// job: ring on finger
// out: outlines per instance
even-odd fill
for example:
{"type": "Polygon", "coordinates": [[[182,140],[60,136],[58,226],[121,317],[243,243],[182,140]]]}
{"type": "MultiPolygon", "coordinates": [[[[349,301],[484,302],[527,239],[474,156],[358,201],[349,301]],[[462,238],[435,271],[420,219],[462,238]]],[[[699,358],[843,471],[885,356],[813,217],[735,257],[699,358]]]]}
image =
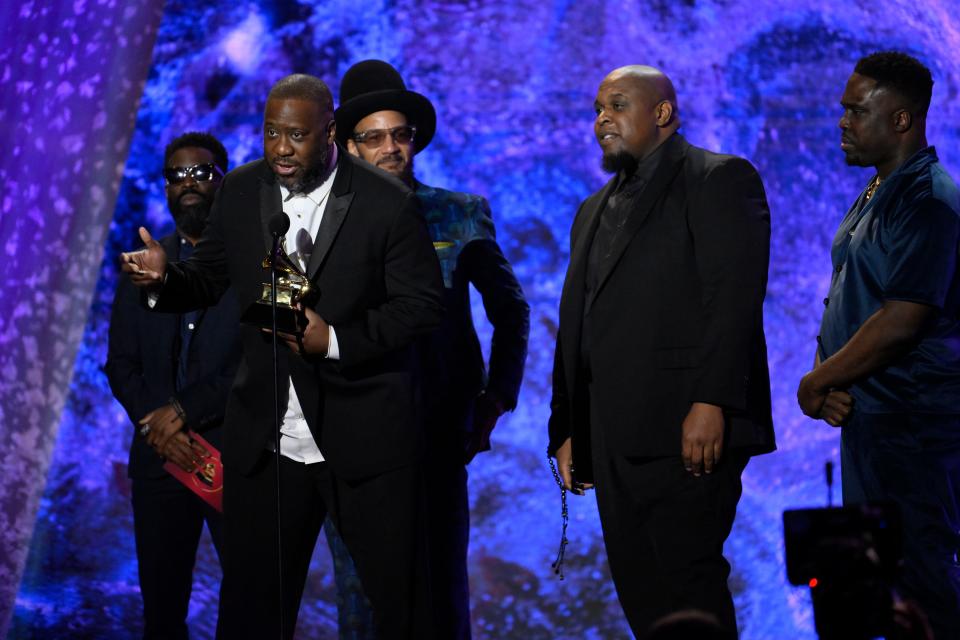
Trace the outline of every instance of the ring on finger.
{"type": "Polygon", "coordinates": [[[145,437],[146,436],[150,433],[151,429],[150,424],[146,424],[141,427],[139,431],[140,435],[145,437]]]}

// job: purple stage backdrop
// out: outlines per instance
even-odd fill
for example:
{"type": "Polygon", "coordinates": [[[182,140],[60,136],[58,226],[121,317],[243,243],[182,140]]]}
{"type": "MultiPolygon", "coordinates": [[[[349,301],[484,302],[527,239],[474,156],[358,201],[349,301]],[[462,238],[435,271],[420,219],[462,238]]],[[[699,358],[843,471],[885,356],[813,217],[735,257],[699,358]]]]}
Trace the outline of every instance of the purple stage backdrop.
{"type": "MultiPolygon", "coordinates": [[[[560,533],[559,497],[544,456],[558,298],[568,257],[568,231],[577,204],[606,181],[592,134],[593,94],[606,71],[626,63],[653,63],[677,83],[684,133],[692,143],[750,158],[764,178],[773,215],[772,257],[765,313],[779,451],[750,463],[734,533],[726,546],[743,639],[814,638],[808,594],[785,584],[781,519],[783,509],[824,504],[823,464],[837,458],[837,432],[802,417],[795,403],[795,385],[812,362],[815,335],[829,276],[828,248],[837,223],[869,174],[845,166],[838,145],[839,95],[856,59],[871,50],[897,48],[913,53],[931,66],[936,81],[928,135],[955,176],[959,170],[960,6],[953,0],[836,3],[828,0],[557,1],[251,0],[171,1],[51,0],[5,2],[0,10],[0,121],[0,189],[0,425],[0,634],[11,638],[60,637],[131,638],[140,634],[140,605],[125,464],[133,429],[110,393],[102,369],[118,251],[136,246],[136,227],[143,223],[157,233],[171,229],[160,176],[164,143],[186,130],[209,130],[226,143],[234,166],[260,155],[260,124],[265,95],[273,81],[295,70],[319,75],[337,92],[340,75],[354,62],[376,56],[398,66],[411,88],[433,99],[439,115],[438,137],[417,159],[418,176],[430,184],[483,194],[491,200],[500,240],[524,287],[532,308],[531,346],[519,409],[500,423],[493,448],[470,465],[472,522],[470,563],[474,629],[476,638],[629,638],[609,577],[593,497],[571,500],[567,579],[559,582],[550,568],[560,533]]],[[[335,637],[336,617],[330,560],[322,541],[316,551],[298,626],[299,637],[335,637]]],[[[206,537],[198,557],[190,623],[194,638],[213,637],[220,572],[206,537]]],[[[485,340],[490,334],[476,310],[485,340]]]]}

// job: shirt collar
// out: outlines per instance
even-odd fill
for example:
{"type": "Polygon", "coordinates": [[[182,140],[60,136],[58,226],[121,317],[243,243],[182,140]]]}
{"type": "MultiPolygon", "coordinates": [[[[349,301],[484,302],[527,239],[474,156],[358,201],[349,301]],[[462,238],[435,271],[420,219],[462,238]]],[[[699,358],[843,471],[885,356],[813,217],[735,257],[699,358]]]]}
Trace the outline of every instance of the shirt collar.
{"type": "Polygon", "coordinates": [[[890,174],[884,182],[888,181],[891,177],[913,173],[924,168],[929,164],[938,161],[935,147],[931,145],[918,151],[890,174]]]}
{"type": "Polygon", "coordinates": [[[193,245],[187,237],[182,234],[179,229],[175,229],[176,235],[178,242],[179,246],[183,247],[184,246],[188,246],[193,247],[193,245]]]}
{"type": "Polygon", "coordinates": [[[643,186],[650,181],[658,166],[666,148],[673,137],[677,135],[675,131],[655,149],[638,163],[636,170],[630,175],[620,175],[620,184],[635,182],[643,186]]]}
{"type": "MultiPolygon", "coordinates": [[[[898,185],[902,178],[914,175],[924,170],[932,164],[938,161],[935,147],[931,145],[919,150],[881,181],[870,199],[869,203],[879,202],[886,199],[892,193],[890,185],[898,185]]],[[[855,206],[860,205],[860,210],[865,210],[867,203],[865,198],[870,182],[862,192],[855,206]]],[[[876,175],[871,178],[871,183],[876,179],[876,175]]]]}

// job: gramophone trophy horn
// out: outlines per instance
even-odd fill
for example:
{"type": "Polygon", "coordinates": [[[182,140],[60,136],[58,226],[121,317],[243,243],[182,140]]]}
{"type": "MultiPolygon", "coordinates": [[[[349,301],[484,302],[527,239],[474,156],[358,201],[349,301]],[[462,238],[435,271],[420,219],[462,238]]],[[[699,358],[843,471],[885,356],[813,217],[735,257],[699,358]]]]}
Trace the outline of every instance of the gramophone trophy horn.
{"type": "Polygon", "coordinates": [[[311,307],[320,293],[297,263],[293,261],[285,251],[284,243],[280,242],[274,255],[268,254],[263,260],[261,265],[265,271],[265,280],[262,285],[260,298],[250,305],[241,318],[243,322],[269,329],[272,327],[272,313],[271,309],[272,287],[270,279],[270,270],[275,266],[276,270],[277,324],[278,331],[293,334],[302,334],[306,323],[303,313],[295,308],[299,305],[311,307]]]}

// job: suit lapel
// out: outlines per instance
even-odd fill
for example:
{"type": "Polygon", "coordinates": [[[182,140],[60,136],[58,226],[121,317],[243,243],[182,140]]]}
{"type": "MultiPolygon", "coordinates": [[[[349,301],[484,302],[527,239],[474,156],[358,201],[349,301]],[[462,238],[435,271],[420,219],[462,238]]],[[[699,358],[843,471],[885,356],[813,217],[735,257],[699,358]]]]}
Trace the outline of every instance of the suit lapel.
{"type": "Polygon", "coordinates": [[[263,165],[264,170],[260,175],[259,198],[259,206],[262,235],[265,248],[265,255],[269,255],[273,246],[273,238],[269,228],[270,219],[278,213],[282,212],[282,206],[280,188],[268,164],[264,160],[263,165]]]}
{"type": "Polygon", "coordinates": [[[615,240],[608,255],[600,261],[597,286],[591,299],[586,301],[588,310],[613,271],[626,249],[666,190],[681,169],[688,145],[681,135],[677,134],[665,144],[670,145],[664,150],[664,154],[651,180],[643,189],[633,210],[615,240]]]}
{"type": "Polygon", "coordinates": [[[591,244],[599,223],[600,215],[616,183],[616,179],[611,179],[601,192],[594,205],[585,205],[581,212],[582,220],[574,220],[575,228],[579,226],[572,241],[570,263],[561,296],[560,325],[563,329],[561,340],[563,348],[564,367],[568,380],[573,380],[579,351],[580,336],[584,307],[586,266],[591,244]]]}
{"type": "Polygon", "coordinates": [[[354,195],[352,192],[342,196],[336,197],[331,193],[327,203],[314,245],[307,271],[308,275],[311,279],[315,276],[324,259],[329,251],[346,215],[354,195]]]}
{"type": "Polygon", "coordinates": [[[331,247],[347,214],[354,195],[350,189],[352,173],[352,161],[345,150],[338,148],[338,156],[337,171],[314,244],[307,270],[308,277],[314,279],[331,247]]]}
{"type": "MultiPolygon", "coordinates": [[[[577,317],[581,316],[583,311],[583,302],[586,268],[590,250],[600,219],[600,215],[606,205],[616,183],[614,179],[609,181],[601,193],[594,207],[584,209],[581,229],[577,235],[571,250],[570,264],[562,293],[562,299],[569,302],[571,307],[575,307],[577,317]]],[[[571,314],[575,308],[570,308],[571,314]]]]}

